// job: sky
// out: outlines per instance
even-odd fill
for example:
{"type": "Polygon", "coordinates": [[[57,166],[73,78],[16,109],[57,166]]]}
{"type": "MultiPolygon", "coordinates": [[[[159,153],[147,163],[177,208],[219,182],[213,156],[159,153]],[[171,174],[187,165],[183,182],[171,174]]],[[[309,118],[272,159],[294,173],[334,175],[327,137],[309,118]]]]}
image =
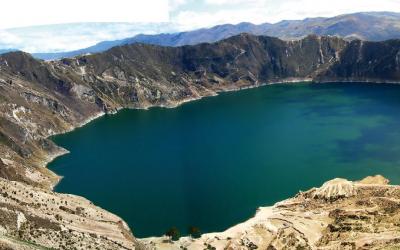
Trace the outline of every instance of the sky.
{"type": "Polygon", "coordinates": [[[228,23],[251,22],[257,24],[267,22],[274,23],[283,20],[303,19],[309,17],[329,17],[341,14],[365,11],[394,11],[400,12],[400,0],[257,0],[70,0],[66,1],[48,0],[3,0],[0,4],[3,11],[0,17],[0,49],[11,48],[21,49],[30,52],[54,52],[77,49],[90,46],[100,41],[126,38],[141,33],[153,34],[163,32],[172,32],[189,30],[228,23]],[[51,24],[64,24],[55,26],[51,24]]]}

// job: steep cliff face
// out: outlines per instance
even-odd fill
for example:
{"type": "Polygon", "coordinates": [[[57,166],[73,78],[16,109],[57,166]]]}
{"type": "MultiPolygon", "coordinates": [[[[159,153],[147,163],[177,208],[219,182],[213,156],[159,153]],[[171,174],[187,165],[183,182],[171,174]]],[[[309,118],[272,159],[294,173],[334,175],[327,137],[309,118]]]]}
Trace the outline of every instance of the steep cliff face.
{"type": "Polygon", "coordinates": [[[397,82],[400,78],[400,40],[391,40],[384,42],[375,42],[353,41],[347,45],[341,54],[341,60],[337,63],[330,67],[328,71],[321,75],[323,77],[330,77],[334,80],[342,80],[351,79],[349,80],[372,81],[376,80],[380,81],[384,80],[397,82]]]}
{"type": "MultiPolygon", "coordinates": [[[[242,34],[213,44],[202,44],[194,46],[185,46],[176,48],[170,47],[161,47],[149,45],[136,45],[116,47],[104,53],[91,56],[81,57],[85,64],[94,69],[94,73],[98,75],[102,74],[108,70],[112,69],[111,76],[118,78],[117,71],[121,71],[130,76],[136,77],[145,76],[155,81],[176,82],[185,77],[197,86],[212,87],[221,82],[231,85],[240,84],[256,84],[268,82],[273,80],[297,77],[311,77],[322,67],[327,67],[337,60],[336,56],[348,43],[336,37],[321,37],[311,36],[299,41],[288,42],[269,37],[259,37],[246,34],[242,34]],[[220,82],[214,80],[220,78],[220,82]]],[[[129,78],[121,75],[123,80],[129,78]]]]}
{"type": "MultiPolygon", "coordinates": [[[[66,151],[55,145],[47,138],[52,135],[65,132],[77,127],[102,114],[115,112],[122,108],[146,108],[152,106],[162,106],[173,107],[187,101],[216,94],[220,91],[231,90],[277,82],[309,80],[320,81],[332,81],[341,80],[395,82],[400,82],[400,42],[396,40],[384,42],[348,42],[335,37],[324,37],[310,36],[298,41],[284,41],[274,38],[243,34],[212,44],[201,44],[194,46],[172,47],[163,47],[139,44],[117,47],[103,53],[50,62],[40,61],[23,52],[13,52],[0,56],[0,176],[0,180],[15,181],[39,188],[50,189],[60,178],[44,167],[47,162],[66,151]]],[[[59,206],[55,211],[60,211],[59,206]]]]}

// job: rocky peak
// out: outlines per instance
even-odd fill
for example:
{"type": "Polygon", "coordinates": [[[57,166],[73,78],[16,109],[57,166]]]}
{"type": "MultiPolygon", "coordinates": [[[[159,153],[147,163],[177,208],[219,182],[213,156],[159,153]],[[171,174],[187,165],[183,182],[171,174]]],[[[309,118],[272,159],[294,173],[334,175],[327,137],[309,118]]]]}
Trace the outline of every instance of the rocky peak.
{"type": "Polygon", "coordinates": [[[0,65],[4,67],[6,67],[15,72],[20,71],[24,71],[28,68],[29,69],[36,67],[41,64],[40,60],[38,60],[34,58],[28,53],[21,51],[15,51],[13,52],[9,52],[2,55],[0,55],[0,65]]]}
{"type": "Polygon", "coordinates": [[[347,198],[356,195],[356,190],[354,186],[354,183],[345,179],[342,179],[338,178],[329,181],[323,184],[322,187],[316,189],[314,193],[313,194],[313,198],[318,199],[331,200],[335,200],[341,198],[347,198]]]}

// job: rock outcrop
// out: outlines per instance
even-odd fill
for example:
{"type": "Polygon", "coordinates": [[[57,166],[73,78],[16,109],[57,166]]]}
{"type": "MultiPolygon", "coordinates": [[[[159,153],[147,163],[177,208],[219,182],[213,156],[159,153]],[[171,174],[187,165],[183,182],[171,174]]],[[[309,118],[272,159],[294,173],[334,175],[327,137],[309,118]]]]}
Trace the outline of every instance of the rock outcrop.
{"type": "MultiPolygon", "coordinates": [[[[0,184],[3,188],[0,207],[0,221],[1,245],[29,242],[28,247],[33,243],[48,247],[67,248],[82,247],[72,242],[83,238],[87,244],[104,248],[131,247],[138,244],[120,218],[105,212],[81,198],[57,194],[50,191],[59,180],[58,176],[45,168],[46,163],[66,152],[49,140],[49,136],[70,131],[105,113],[113,113],[123,108],[147,108],[153,106],[174,107],[188,101],[216,94],[221,91],[235,90],[280,82],[307,81],[324,82],[329,81],[400,82],[400,40],[377,42],[346,41],[336,37],[325,37],[309,36],[299,41],[284,41],[274,38],[242,34],[213,44],[204,44],[174,48],[140,44],[117,47],[103,53],[49,62],[37,60],[25,53],[13,52],[0,56],[0,184]],[[76,214],[78,206],[92,212],[88,214],[76,214]],[[46,239],[44,235],[52,235],[57,243],[46,239]],[[47,199],[52,201],[50,210],[46,209],[47,199]],[[32,197],[26,197],[30,190],[35,190],[32,197]],[[107,218],[102,221],[101,214],[107,218]],[[86,236],[92,234],[92,239],[86,236]]],[[[315,195],[310,201],[320,201],[324,205],[349,199],[356,193],[358,198],[361,185],[337,180],[309,194],[315,195]]],[[[300,233],[292,228],[280,227],[281,231],[273,236],[277,248],[286,242],[284,234],[296,235],[300,233]]],[[[307,245],[310,239],[295,236],[296,245],[307,245]]],[[[396,207],[390,205],[390,211],[396,207]]]]}
{"type": "Polygon", "coordinates": [[[338,178],[327,182],[323,184],[323,186],[315,190],[313,194],[313,198],[320,199],[324,199],[329,201],[339,199],[345,197],[351,197],[356,195],[357,193],[353,183],[347,180],[338,178]]]}

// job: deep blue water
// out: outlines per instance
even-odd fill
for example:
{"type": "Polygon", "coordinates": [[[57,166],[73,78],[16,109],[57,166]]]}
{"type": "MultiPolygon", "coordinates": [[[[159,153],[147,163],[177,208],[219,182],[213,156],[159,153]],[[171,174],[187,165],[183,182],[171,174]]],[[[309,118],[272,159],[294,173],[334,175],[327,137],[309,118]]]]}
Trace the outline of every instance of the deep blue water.
{"type": "Polygon", "coordinates": [[[267,86],[255,89],[226,93],[186,104],[174,109],[153,108],[149,110],[125,110],[115,115],[104,116],[70,133],[53,137],[56,143],[72,152],[57,159],[48,166],[64,178],[55,191],[82,195],[102,207],[117,214],[127,221],[136,236],[141,237],[161,235],[172,226],[177,226],[184,234],[189,226],[195,226],[206,232],[223,230],[253,216],[257,207],[269,205],[286,198],[336,177],[341,177],[356,180],[368,175],[383,174],[394,183],[400,184],[400,86],[394,85],[362,84],[347,83],[343,84],[300,84],[267,86]]]}

